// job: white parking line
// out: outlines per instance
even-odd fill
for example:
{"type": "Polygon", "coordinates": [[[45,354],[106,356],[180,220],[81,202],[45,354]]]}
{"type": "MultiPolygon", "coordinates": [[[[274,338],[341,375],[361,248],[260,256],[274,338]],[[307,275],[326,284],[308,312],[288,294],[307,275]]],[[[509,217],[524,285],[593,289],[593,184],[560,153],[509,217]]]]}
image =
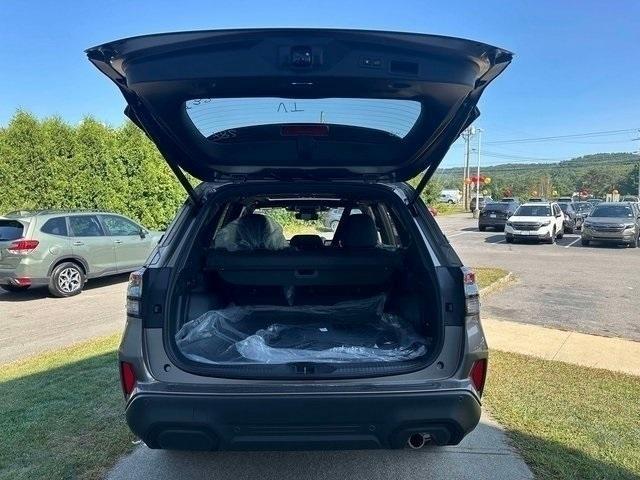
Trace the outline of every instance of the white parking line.
{"type": "Polygon", "coordinates": [[[581,240],[581,237],[579,237],[574,240],[574,241],[567,245],[563,247],[566,248],[568,248],[575,244],[576,243],[580,240],[581,240]]]}

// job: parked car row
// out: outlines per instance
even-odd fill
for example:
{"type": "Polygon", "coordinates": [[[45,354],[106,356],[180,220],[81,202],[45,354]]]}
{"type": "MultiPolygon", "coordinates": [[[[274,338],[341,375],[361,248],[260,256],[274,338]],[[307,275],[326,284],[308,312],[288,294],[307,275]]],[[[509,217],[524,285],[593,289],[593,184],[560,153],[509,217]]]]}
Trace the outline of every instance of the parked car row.
{"type": "Polygon", "coordinates": [[[588,245],[592,242],[622,243],[634,248],[638,247],[640,240],[640,205],[636,202],[553,202],[535,200],[519,205],[510,198],[506,201],[487,203],[479,214],[478,229],[483,232],[489,227],[505,232],[506,243],[512,243],[521,239],[536,240],[554,243],[556,239],[561,239],[565,233],[574,233],[577,229],[581,229],[581,241],[583,245],[588,245]]]}
{"type": "Polygon", "coordinates": [[[162,234],[146,229],[130,219],[117,214],[105,212],[40,210],[42,211],[17,211],[0,218],[0,289],[13,292],[23,291],[33,286],[47,286],[51,294],[57,297],[68,297],[81,292],[87,279],[134,271],[142,266],[162,234]]]}

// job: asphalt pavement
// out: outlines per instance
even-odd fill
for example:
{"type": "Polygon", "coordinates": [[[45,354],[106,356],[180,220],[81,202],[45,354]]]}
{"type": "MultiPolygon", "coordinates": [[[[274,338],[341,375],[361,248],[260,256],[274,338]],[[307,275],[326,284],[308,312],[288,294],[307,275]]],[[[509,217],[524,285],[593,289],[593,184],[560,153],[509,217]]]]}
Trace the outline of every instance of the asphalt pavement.
{"type": "Polygon", "coordinates": [[[640,249],[633,249],[623,246],[598,245],[582,246],[579,234],[567,234],[554,245],[534,243],[506,244],[503,233],[489,230],[484,232],[477,231],[477,221],[467,214],[436,217],[439,225],[464,263],[470,266],[497,266],[513,272],[517,278],[517,282],[499,295],[491,295],[482,301],[482,317],[524,323],[605,336],[612,336],[640,341],[640,249]]]}
{"type": "Polygon", "coordinates": [[[70,298],[52,298],[46,288],[34,288],[20,293],[10,293],[0,289],[0,322],[2,326],[0,333],[0,364],[97,337],[123,331],[125,321],[125,298],[128,275],[120,275],[109,278],[90,280],[81,294],[70,298]]]}

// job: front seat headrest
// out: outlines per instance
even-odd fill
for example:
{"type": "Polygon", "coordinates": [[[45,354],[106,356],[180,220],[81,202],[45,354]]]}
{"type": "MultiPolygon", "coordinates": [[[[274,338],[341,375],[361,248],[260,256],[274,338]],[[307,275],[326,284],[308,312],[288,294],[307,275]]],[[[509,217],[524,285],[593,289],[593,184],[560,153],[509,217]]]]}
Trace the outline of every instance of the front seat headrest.
{"type": "Polygon", "coordinates": [[[295,235],[290,239],[289,244],[290,246],[300,250],[311,250],[320,249],[324,247],[324,243],[323,239],[319,235],[305,234],[298,234],[300,235],[295,235]]]}
{"type": "Polygon", "coordinates": [[[378,233],[373,219],[369,216],[365,214],[354,214],[346,217],[341,234],[340,242],[343,247],[348,248],[368,248],[378,246],[378,233]]]}

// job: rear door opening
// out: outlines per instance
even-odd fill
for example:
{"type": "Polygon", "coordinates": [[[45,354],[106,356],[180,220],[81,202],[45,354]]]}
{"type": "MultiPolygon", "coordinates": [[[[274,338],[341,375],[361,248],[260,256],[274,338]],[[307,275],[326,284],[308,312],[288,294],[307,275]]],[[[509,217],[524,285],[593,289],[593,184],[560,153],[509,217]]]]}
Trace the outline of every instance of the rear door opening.
{"type": "Polygon", "coordinates": [[[168,347],[188,367],[196,366],[197,372],[228,376],[280,377],[301,374],[328,376],[374,376],[420,368],[437,355],[442,331],[438,287],[428,255],[415,239],[415,227],[395,193],[381,199],[378,192],[367,197],[319,192],[311,194],[285,195],[267,194],[221,200],[210,217],[203,222],[184,259],[185,266],[174,285],[173,303],[166,321],[168,347]],[[335,233],[324,226],[322,216],[338,207],[343,213],[335,233]]]}

